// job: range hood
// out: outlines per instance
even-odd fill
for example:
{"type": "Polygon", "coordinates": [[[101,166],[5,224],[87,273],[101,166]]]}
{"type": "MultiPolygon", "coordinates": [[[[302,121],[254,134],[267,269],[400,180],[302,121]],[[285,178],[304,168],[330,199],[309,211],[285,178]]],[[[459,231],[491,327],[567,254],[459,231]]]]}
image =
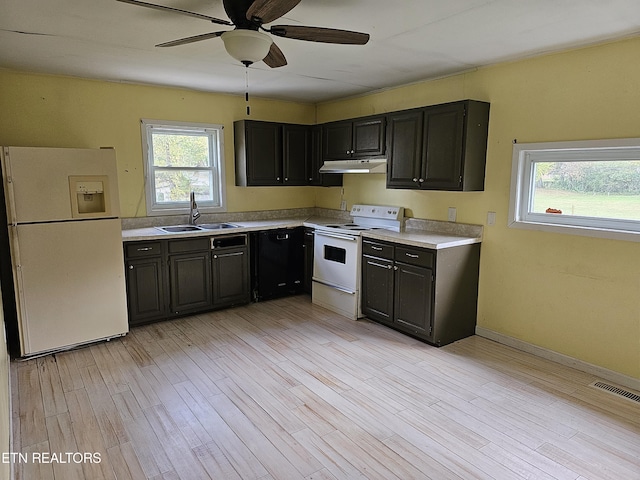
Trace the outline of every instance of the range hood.
{"type": "Polygon", "coordinates": [[[385,158],[380,158],[376,159],[346,160],[329,161],[325,161],[319,171],[321,173],[386,173],[386,165],[387,163],[385,158]]]}

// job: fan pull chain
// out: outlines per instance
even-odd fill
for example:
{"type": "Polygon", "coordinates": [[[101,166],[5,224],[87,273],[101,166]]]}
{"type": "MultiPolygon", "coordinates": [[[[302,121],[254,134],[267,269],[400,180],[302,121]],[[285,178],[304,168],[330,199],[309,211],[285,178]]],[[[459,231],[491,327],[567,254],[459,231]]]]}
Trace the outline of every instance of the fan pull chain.
{"type": "Polygon", "coordinates": [[[245,65],[245,92],[246,108],[246,112],[247,116],[250,116],[249,92],[249,65],[245,65]]]}

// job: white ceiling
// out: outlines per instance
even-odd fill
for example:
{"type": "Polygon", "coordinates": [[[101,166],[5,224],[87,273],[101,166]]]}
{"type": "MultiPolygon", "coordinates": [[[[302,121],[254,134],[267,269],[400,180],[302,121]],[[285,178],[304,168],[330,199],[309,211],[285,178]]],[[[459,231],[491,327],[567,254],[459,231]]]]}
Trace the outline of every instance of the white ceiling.
{"type": "MultiPolygon", "coordinates": [[[[331,45],[274,37],[290,64],[272,70],[260,61],[249,69],[250,90],[253,95],[299,101],[316,102],[370,92],[379,89],[452,74],[488,64],[599,42],[640,33],[640,2],[636,0],[304,0],[275,24],[295,24],[346,29],[369,33],[372,37],[366,46],[331,45]]],[[[227,54],[220,38],[169,48],[154,48],[155,44],[189,36],[227,29],[196,18],[144,8],[111,0],[0,0],[0,67],[20,70],[109,80],[184,87],[199,90],[242,94],[245,89],[245,68],[227,54]]],[[[227,20],[221,0],[146,0],[227,20]]]]}

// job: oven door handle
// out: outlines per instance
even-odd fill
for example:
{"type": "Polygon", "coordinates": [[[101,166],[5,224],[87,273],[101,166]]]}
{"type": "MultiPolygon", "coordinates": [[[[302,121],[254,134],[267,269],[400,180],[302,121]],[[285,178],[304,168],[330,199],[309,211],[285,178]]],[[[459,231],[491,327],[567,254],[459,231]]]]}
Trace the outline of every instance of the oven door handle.
{"type": "Polygon", "coordinates": [[[312,280],[315,282],[340,291],[351,295],[355,295],[357,293],[356,292],[343,287],[339,286],[335,284],[320,280],[314,277],[312,280]]]}
{"type": "Polygon", "coordinates": [[[345,240],[350,241],[357,242],[357,237],[353,236],[339,234],[316,230],[315,232],[317,236],[318,235],[345,240]]]}

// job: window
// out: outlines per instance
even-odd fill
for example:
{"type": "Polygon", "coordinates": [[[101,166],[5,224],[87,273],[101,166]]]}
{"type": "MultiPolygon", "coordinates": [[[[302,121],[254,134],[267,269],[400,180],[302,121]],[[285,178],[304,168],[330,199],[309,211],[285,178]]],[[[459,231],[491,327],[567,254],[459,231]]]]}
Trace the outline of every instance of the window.
{"type": "Polygon", "coordinates": [[[640,139],[620,139],[613,140],[526,144],[514,144],[509,225],[513,227],[640,241],[640,139]]]}
{"type": "Polygon", "coordinates": [[[196,201],[201,212],[226,212],[223,142],[223,126],[216,125],[147,120],[142,120],[143,151],[146,158],[145,184],[148,215],[167,215],[189,212],[189,193],[194,190],[196,201]]]}

